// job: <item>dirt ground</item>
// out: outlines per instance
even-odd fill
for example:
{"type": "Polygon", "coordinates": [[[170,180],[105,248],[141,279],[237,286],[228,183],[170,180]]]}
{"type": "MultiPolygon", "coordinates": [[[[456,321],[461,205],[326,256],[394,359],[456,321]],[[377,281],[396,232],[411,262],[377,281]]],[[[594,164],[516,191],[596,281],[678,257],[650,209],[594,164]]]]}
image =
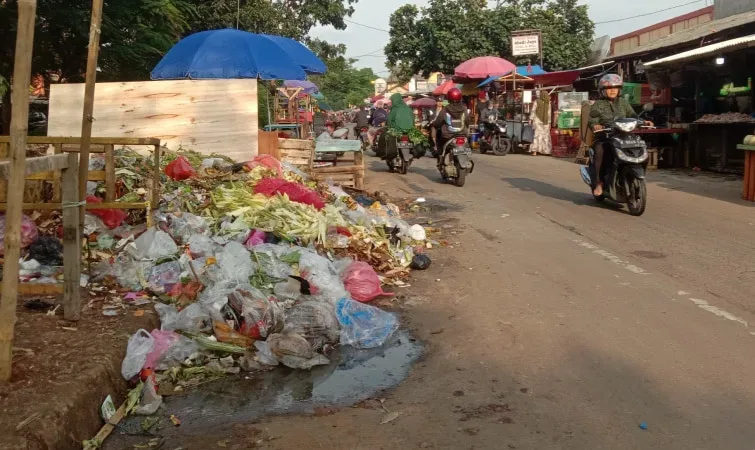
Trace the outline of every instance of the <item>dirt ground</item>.
{"type": "Polygon", "coordinates": [[[102,299],[97,296],[89,297],[87,291],[83,290],[83,304],[92,306],[85,307],[81,320],[76,324],[62,320],[62,304],[54,316],[48,316],[45,310],[33,310],[24,306],[24,302],[37,299],[56,304],[60,303],[59,299],[30,297],[19,300],[18,319],[15,330],[13,372],[11,383],[0,385],[0,449],[81,449],[81,441],[93,437],[103,424],[99,416],[99,406],[107,395],[111,395],[118,406],[124,397],[126,385],[120,374],[121,361],[125,355],[125,344],[131,334],[141,327],[150,330],[159,323],[150,305],[138,307],[129,306],[116,317],[105,317],[102,311],[102,299]],[[143,310],[143,316],[134,317],[136,310],[143,310]]]}

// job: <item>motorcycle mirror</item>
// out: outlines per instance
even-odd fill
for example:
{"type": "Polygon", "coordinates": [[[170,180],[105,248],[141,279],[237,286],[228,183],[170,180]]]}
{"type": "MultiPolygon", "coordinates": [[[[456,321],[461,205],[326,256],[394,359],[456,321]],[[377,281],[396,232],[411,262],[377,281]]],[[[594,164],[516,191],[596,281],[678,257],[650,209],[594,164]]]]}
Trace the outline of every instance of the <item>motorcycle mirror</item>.
{"type": "Polygon", "coordinates": [[[654,105],[651,103],[645,103],[642,108],[644,112],[650,112],[654,110],[654,105]]]}

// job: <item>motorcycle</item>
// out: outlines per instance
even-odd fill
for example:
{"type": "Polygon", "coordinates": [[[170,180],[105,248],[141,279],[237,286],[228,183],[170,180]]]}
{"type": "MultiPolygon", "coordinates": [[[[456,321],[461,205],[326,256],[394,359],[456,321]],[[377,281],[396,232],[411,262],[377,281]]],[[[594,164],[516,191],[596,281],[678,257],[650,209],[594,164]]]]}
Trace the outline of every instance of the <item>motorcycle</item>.
{"type": "Polygon", "coordinates": [[[505,156],[511,149],[512,144],[506,133],[506,122],[502,120],[498,120],[495,115],[489,115],[480,125],[480,153],[484,154],[490,151],[499,156],[505,156]]]}
{"type": "Polygon", "coordinates": [[[464,186],[467,175],[472,173],[474,169],[474,162],[471,158],[472,152],[467,137],[463,135],[459,134],[450,139],[444,146],[441,158],[438,165],[439,170],[443,180],[453,180],[454,184],[459,187],[464,186]]]}
{"type": "Polygon", "coordinates": [[[369,128],[367,127],[362,127],[359,131],[359,139],[361,142],[362,146],[362,150],[366,150],[368,149],[370,145],[369,140],[369,128]]]}
{"type": "Polygon", "coordinates": [[[396,171],[401,174],[406,174],[414,158],[413,151],[415,147],[407,134],[402,134],[396,137],[387,136],[387,150],[384,158],[386,161],[388,168],[392,171],[396,171]],[[395,149],[391,148],[395,141],[395,149]]]}
{"type": "MultiPolygon", "coordinates": [[[[601,173],[596,175],[603,181],[603,194],[599,196],[592,195],[596,201],[601,202],[607,198],[618,203],[627,204],[629,213],[634,216],[639,216],[643,214],[646,208],[647,196],[647,190],[645,178],[649,157],[645,141],[639,136],[631,133],[644,123],[643,119],[626,118],[628,119],[618,119],[609,127],[595,132],[597,145],[601,143],[605,144],[601,173]]],[[[595,173],[594,166],[594,158],[595,152],[594,147],[589,150],[589,165],[580,168],[581,178],[593,191],[597,182],[592,178],[595,173]]]]}

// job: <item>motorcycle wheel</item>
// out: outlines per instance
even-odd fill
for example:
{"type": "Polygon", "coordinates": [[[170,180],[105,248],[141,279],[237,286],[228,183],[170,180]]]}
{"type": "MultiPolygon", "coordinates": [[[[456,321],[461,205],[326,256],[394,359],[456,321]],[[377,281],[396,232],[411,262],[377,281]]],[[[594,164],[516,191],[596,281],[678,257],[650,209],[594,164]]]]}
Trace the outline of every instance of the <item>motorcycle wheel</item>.
{"type": "Polygon", "coordinates": [[[634,179],[629,187],[630,197],[628,200],[628,205],[629,213],[633,216],[640,216],[645,212],[647,197],[647,193],[645,180],[639,179],[634,179]]]}
{"type": "Polygon", "coordinates": [[[511,140],[498,136],[493,139],[495,139],[493,147],[494,154],[500,156],[504,156],[508,154],[511,149],[511,140]]]}
{"type": "Polygon", "coordinates": [[[390,172],[394,172],[395,171],[395,167],[393,163],[394,162],[390,160],[386,160],[386,163],[388,167],[390,172]]]}
{"type": "Polygon", "coordinates": [[[410,162],[404,161],[406,160],[401,159],[401,162],[398,168],[399,173],[403,175],[407,174],[409,168],[410,162]]]}
{"type": "Polygon", "coordinates": [[[463,187],[465,184],[467,172],[467,169],[462,169],[458,163],[456,165],[457,176],[454,181],[454,184],[458,187],[463,187]]]}

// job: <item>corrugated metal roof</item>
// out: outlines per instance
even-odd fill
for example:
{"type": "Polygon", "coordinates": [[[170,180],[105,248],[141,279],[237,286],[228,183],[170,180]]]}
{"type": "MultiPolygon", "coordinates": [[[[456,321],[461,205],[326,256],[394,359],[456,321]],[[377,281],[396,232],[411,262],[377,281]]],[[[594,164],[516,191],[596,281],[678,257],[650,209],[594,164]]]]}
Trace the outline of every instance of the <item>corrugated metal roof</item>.
{"type": "Polygon", "coordinates": [[[686,60],[693,60],[700,59],[708,55],[735,50],[748,47],[755,46],[755,34],[733,39],[710,45],[687,51],[667,57],[658,59],[650,62],[644,63],[644,67],[651,67],[664,64],[665,63],[678,62],[686,60]]]}
{"type": "Polygon", "coordinates": [[[735,15],[721,19],[707,22],[697,27],[684,30],[654,41],[644,46],[635,48],[631,53],[619,55],[614,58],[619,59],[627,59],[627,57],[678,45],[697,40],[709,35],[729,29],[755,22],[755,11],[751,11],[744,13],[735,15]]]}

